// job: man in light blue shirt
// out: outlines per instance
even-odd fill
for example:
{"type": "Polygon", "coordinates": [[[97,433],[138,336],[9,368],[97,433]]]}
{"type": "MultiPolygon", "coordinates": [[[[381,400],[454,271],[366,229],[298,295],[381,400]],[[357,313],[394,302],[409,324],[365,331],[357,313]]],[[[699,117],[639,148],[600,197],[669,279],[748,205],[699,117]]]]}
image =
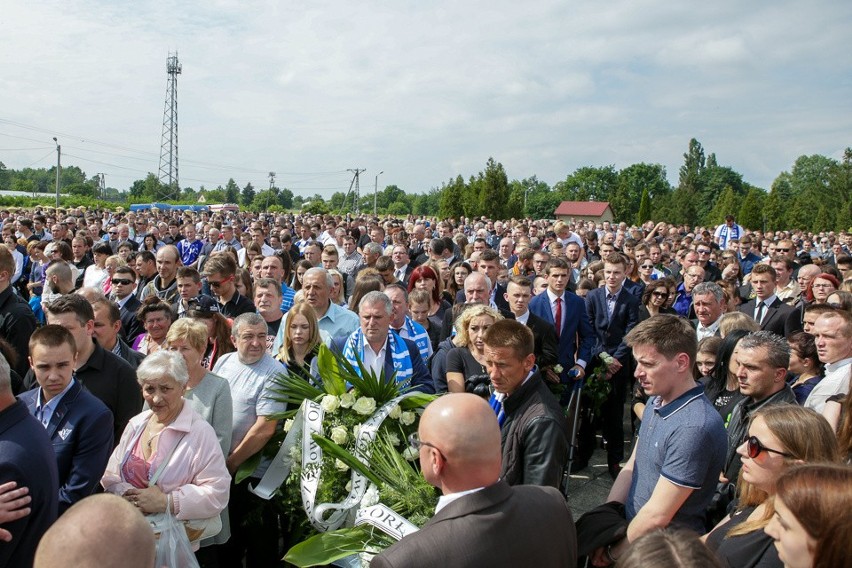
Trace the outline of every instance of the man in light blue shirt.
{"type": "Polygon", "coordinates": [[[328,333],[333,338],[351,333],[359,327],[359,316],[353,312],[332,302],[330,298],[330,294],[333,283],[332,276],[323,268],[316,267],[308,270],[303,276],[303,282],[302,291],[305,301],[315,309],[318,319],[319,329],[328,333]]]}

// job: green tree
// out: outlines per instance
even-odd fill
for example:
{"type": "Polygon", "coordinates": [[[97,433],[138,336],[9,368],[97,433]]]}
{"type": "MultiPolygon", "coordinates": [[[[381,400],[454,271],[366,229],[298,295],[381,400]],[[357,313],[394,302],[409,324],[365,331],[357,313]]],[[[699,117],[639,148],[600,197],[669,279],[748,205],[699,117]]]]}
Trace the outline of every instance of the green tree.
{"type": "Polygon", "coordinates": [[[240,196],[240,191],[239,187],[232,177],[230,178],[227,183],[225,187],[225,194],[226,202],[229,203],[238,204],[240,196]]]}
{"type": "Polygon", "coordinates": [[[636,220],[637,225],[641,225],[651,219],[651,204],[650,193],[647,187],[642,190],[642,194],[636,220]]]}
{"type": "Polygon", "coordinates": [[[752,187],[750,188],[743,201],[736,217],[739,224],[748,229],[755,230],[763,230],[763,212],[762,207],[765,194],[761,189],[752,187]]]}
{"type": "Polygon", "coordinates": [[[493,219],[502,219],[507,218],[506,211],[509,199],[509,192],[508,179],[502,164],[490,157],[487,161],[485,171],[479,173],[477,180],[479,201],[478,211],[469,213],[470,216],[477,215],[485,215],[493,219]]]}
{"type": "MultiPolygon", "coordinates": [[[[699,189],[696,195],[696,214],[699,221],[708,222],[711,211],[720,199],[727,188],[731,188],[735,196],[739,199],[745,196],[747,190],[740,174],[729,167],[713,166],[708,165],[703,171],[700,177],[699,189]]],[[[712,221],[716,224],[720,224],[726,214],[735,214],[736,209],[732,209],[722,214],[722,219],[712,221]]]]}
{"type": "Polygon", "coordinates": [[[219,204],[228,202],[226,193],[220,185],[216,189],[210,190],[206,190],[204,194],[206,204],[219,204]]]}
{"type": "Polygon", "coordinates": [[[679,187],[687,189],[693,192],[697,192],[700,188],[700,179],[706,165],[704,151],[702,145],[693,137],[689,143],[688,152],[683,155],[684,162],[679,171],[679,187]]]}
{"type": "Polygon", "coordinates": [[[412,205],[413,213],[419,216],[425,215],[428,216],[433,216],[438,214],[440,207],[441,193],[441,189],[437,188],[434,188],[424,194],[416,194],[412,205]]]}
{"type": "Polygon", "coordinates": [[[250,181],[242,190],[240,203],[245,207],[249,207],[253,203],[256,193],[254,188],[250,181]]]}
{"type": "MultiPolygon", "coordinates": [[[[734,190],[731,186],[727,186],[723,191],[721,195],[717,200],[713,208],[710,212],[707,217],[708,224],[713,225],[718,225],[724,222],[726,216],[730,214],[736,215],[735,212],[739,211],[740,206],[739,199],[734,190]]],[[[740,224],[742,224],[742,220],[739,218],[740,224]]]]}
{"type": "Polygon", "coordinates": [[[611,165],[603,167],[582,167],[577,169],[564,180],[554,185],[554,190],[558,192],[561,200],[609,202],[617,185],[618,175],[613,165],[611,165]]]}
{"type": "Polygon", "coordinates": [[[467,189],[464,180],[460,174],[456,178],[443,185],[440,191],[439,208],[438,213],[440,218],[456,218],[466,214],[463,207],[464,197],[467,189]]]}
{"type": "Polygon", "coordinates": [[[404,200],[392,202],[386,210],[388,214],[393,216],[400,217],[407,216],[411,211],[411,209],[404,200]]]}
{"type": "Polygon", "coordinates": [[[294,201],[294,195],[292,191],[284,187],[278,194],[278,204],[285,209],[290,209],[295,206],[294,201]]]}
{"type": "Polygon", "coordinates": [[[647,190],[649,197],[649,203],[656,203],[665,195],[671,193],[671,187],[666,177],[666,168],[659,164],[638,163],[627,167],[618,172],[616,188],[610,200],[616,220],[629,221],[637,217],[643,193],[647,190]]]}

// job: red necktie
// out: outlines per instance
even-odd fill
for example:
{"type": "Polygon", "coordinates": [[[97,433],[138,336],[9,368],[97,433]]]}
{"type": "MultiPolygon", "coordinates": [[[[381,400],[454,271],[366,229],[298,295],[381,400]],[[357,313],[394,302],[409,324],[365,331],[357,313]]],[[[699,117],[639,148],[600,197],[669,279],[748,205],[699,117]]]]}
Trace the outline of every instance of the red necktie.
{"type": "Polygon", "coordinates": [[[559,339],[561,333],[562,317],[562,306],[561,308],[562,301],[562,297],[556,299],[556,305],[555,326],[557,339],[559,339]]]}

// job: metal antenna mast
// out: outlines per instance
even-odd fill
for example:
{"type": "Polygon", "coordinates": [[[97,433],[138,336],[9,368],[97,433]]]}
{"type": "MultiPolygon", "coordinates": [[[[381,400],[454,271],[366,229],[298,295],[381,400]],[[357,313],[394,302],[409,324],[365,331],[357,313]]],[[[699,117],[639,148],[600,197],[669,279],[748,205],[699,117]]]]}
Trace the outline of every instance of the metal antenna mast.
{"type": "Polygon", "coordinates": [[[364,173],[367,169],[347,169],[347,171],[352,172],[354,175],[352,182],[350,184],[350,192],[352,192],[352,188],[354,184],[353,205],[352,211],[357,214],[359,213],[359,201],[360,197],[359,180],[360,173],[364,173]]]}
{"type": "Polygon", "coordinates": [[[178,55],[176,51],[174,54],[169,53],[167,60],[167,71],[168,77],[163,120],[161,150],[159,164],[159,180],[170,188],[169,196],[177,197],[180,192],[178,173],[178,117],[177,94],[177,75],[182,72],[182,67],[178,60],[178,55]]]}

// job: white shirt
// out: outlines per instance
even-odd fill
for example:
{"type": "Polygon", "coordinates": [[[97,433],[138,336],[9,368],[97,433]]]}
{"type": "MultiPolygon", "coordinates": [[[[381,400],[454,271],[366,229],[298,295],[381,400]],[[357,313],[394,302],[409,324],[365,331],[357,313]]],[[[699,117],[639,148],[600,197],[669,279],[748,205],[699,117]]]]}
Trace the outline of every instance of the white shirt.
{"type": "Polygon", "coordinates": [[[548,288],[546,292],[548,296],[555,325],[557,325],[560,330],[565,320],[566,314],[565,304],[564,299],[564,292],[562,296],[557,296],[548,288]],[[562,299],[562,321],[556,323],[556,313],[557,309],[556,304],[556,299],[558,298],[562,299]]]}
{"type": "Polygon", "coordinates": [[[699,322],[696,329],[698,341],[700,341],[704,338],[714,336],[720,325],[721,317],[709,326],[705,327],[699,322]]]}
{"type": "Polygon", "coordinates": [[[515,316],[515,320],[524,325],[528,325],[527,324],[529,317],[530,312],[527,310],[525,313],[519,316],[517,315],[515,316]]]}
{"type": "Polygon", "coordinates": [[[825,373],[824,377],[813,389],[805,402],[804,407],[811,408],[817,412],[822,413],[828,398],[836,394],[847,392],[850,386],[850,366],[852,366],[852,357],[850,357],[825,366],[825,373]]]}
{"type": "Polygon", "coordinates": [[[435,513],[436,514],[442,510],[446,506],[462,497],[482,490],[485,487],[480,487],[473,489],[450,494],[441,496],[436,506],[435,513]]]}
{"type": "Polygon", "coordinates": [[[386,356],[387,341],[385,341],[381,349],[376,353],[365,339],[364,346],[364,366],[374,372],[376,376],[380,376],[383,369],[386,356]]]}

